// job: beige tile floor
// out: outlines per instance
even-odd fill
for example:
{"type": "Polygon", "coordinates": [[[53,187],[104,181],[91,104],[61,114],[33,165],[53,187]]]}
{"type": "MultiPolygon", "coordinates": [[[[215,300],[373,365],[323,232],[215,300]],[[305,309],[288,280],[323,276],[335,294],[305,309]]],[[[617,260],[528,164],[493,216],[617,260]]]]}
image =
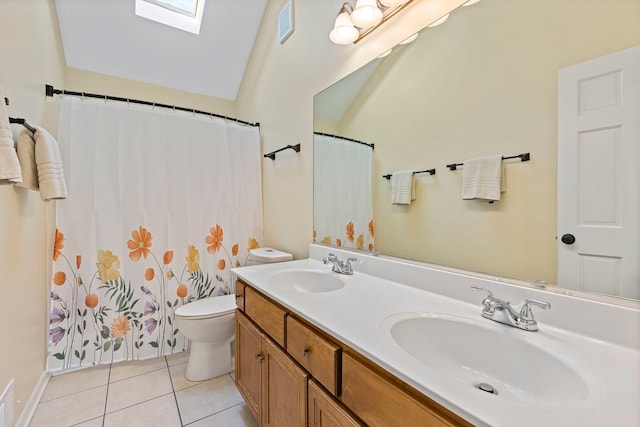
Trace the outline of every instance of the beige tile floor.
{"type": "Polygon", "coordinates": [[[178,426],[201,427],[253,427],[257,426],[236,387],[231,373],[207,381],[191,382],[184,377],[188,354],[183,353],[142,361],[124,362],[93,367],[52,377],[43,395],[29,427],[65,427],[72,426],[93,427],[130,426],[171,427],[178,426]]]}

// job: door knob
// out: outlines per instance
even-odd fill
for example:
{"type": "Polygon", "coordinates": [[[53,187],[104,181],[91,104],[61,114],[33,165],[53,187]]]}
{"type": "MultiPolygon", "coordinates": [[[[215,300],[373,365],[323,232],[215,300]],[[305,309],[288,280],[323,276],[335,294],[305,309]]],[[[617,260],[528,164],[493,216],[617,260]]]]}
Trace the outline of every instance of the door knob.
{"type": "Polygon", "coordinates": [[[565,234],[561,237],[561,241],[566,244],[568,245],[572,245],[576,240],[575,236],[571,234],[565,234]]]}

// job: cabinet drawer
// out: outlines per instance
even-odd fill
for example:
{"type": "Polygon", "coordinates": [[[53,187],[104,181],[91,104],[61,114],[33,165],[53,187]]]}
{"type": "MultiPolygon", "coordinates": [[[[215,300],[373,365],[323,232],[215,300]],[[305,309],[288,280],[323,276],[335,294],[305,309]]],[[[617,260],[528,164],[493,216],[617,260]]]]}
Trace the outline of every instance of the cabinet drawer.
{"type": "Polygon", "coordinates": [[[287,316],[286,322],[287,326],[287,350],[290,355],[308,371],[310,372],[313,377],[332,393],[337,396],[340,391],[340,371],[341,349],[295,318],[291,316],[287,316]]]}
{"type": "Polygon", "coordinates": [[[286,312],[264,297],[256,291],[247,285],[244,290],[244,303],[245,313],[277,343],[283,347],[285,346],[285,320],[286,312]]]}
{"type": "Polygon", "coordinates": [[[342,392],[341,401],[366,423],[371,427],[380,427],[393,425],[398,426],[470,426],[470,424],[436,403],[425,397],[419,400],[407,391],[392,382],[382,374],[357,360],[350,353],[345,353],[343,357],[342,376],[342,392]]]}
{"type": "Polygon", "coordinates": [[[245,283],[239,280],[237,280],[235,286],[235,292],[236,304],[238,309],[244,312],[245,310],[245,303],[244,296],[246,285],[245,283]]]}

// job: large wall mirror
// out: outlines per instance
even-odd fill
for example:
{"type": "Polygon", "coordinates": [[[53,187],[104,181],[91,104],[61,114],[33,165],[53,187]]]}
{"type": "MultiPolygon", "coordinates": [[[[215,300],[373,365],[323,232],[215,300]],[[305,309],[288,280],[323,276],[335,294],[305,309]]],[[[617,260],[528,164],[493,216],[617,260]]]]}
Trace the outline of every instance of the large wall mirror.
{"type": "MultiPolygon", "coordinates": [[[[314,97],[314,132],[341,136],[374,145],[371,173],[371,197],[362,199],[371,205],[372,228],[354,233],[365,237],[358,247],[401,258],[426,262],[531,282],[539,281],[570,287],[574,285],[558,283],[558,175],[563,173],[558,166],[558,73],[561,69],[640,45],[639,0],[483,0],[471,6],[457,8],[442,25],[423,29],[415,41],[395,47],[387,57],[378,58],[314,97]],[[462,170],[449,171],[445,165],[487,155],[510,156],[530,152],[531,161],[504,160],[506,189],[499,202],[491,204],[477,200],[461,200],[462,170]],[[416,199],[409,205],[392,205],[390,181],[382,176],[400,170],[420,171],[435,168],[436,174],[414,174],[416,199]]],[[[317,229],[316,242],[344,246],[355,237],[344,227],[344,235],[326,236],[317,229]]],[[[605,287],[588,291],[640,299],[640,280],[636,275],[629,292],[610,291],[605,287]]],[[[333,210],[314,205],[314,225],[326,220],[333,210]]],[[[348,179],[340,180],[342,167],[333,169],[337,177],[333,182],[349,187],[348,179]]],[[[636,211],[633,243],[639,247],[638,224],[640,216],[636,211]]],[[[624,187],[638,198],[638,181],[624,187]]],[[[313,168],[326,168],[321,159],[317,157],[313,168]]],[[[349,196],[352,204],[358,201],[358,190],[349,196]]],[[[326,189],[322,182],[315,181],[315,191],[326,189]]]]}

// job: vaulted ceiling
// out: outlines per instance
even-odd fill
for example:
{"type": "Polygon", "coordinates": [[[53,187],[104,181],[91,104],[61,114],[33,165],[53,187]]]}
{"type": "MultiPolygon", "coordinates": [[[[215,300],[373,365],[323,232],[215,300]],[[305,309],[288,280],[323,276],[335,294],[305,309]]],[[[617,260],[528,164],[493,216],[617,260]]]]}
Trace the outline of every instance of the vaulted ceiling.
{"type": "Polygon", "coordinates": [[[67,66],[90,71],[234,101],[244,74],[263,15],[267,0],[206,0],[200,34],[193,34],[135,15],[135,0],[55,0],[67,66]]]}

